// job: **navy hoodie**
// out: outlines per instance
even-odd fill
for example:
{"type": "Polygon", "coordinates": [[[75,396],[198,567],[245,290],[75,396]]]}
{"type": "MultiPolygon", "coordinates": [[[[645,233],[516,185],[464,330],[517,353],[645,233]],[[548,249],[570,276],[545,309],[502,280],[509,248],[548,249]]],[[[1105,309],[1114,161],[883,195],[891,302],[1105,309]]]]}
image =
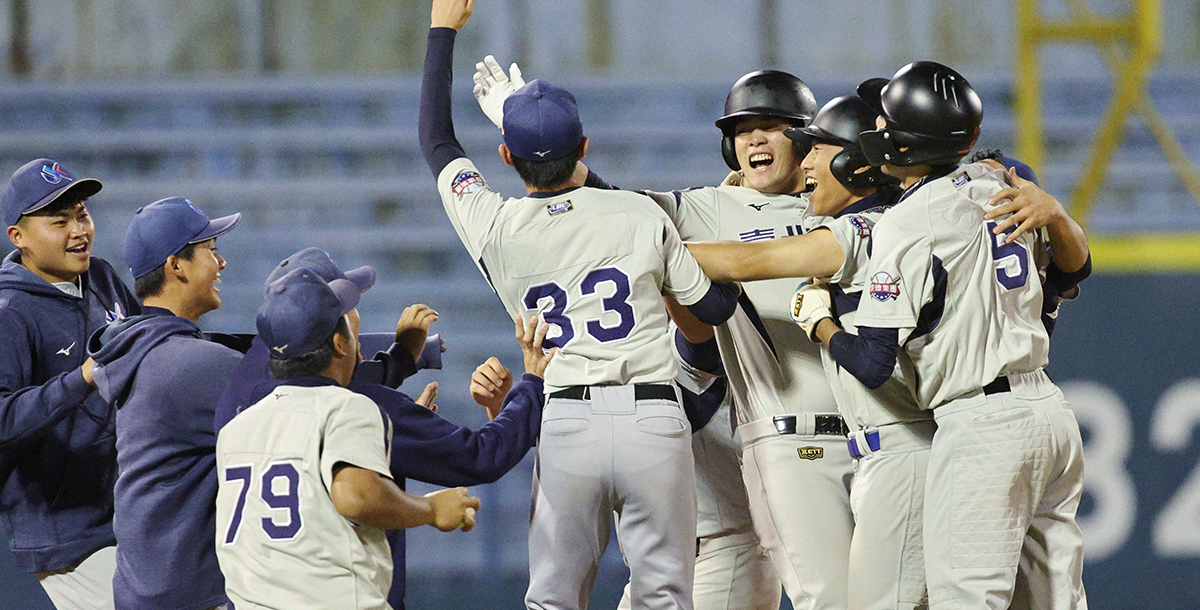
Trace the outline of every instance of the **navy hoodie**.
{"type": "MultiPolygon", "coordinates": [[[[356,378],[347,388],[371,399],[387,413],[393,424],[391,470],[396,483],[403,488],[406,477],[441,486],[470,486],[493,482],[517,465],[538,439],[544,395],[542,378],[525,374],[505,398],[504,407],[496,419],[474,431],[451,423],[404,394],[381,384],[360,381],[356,378]]],[[[256,337],[232,378],[230,386],[221,397],[213,423],[218,430],[242,411],[262,399],[283,382],[271,376],[269,369],[269,355],[264,341],[256,337]]],[[[388,596],[389,603],[395,610],[403,610],[406,583],[404,530],[387,531],[393,554],[393,584],[388,596]]]]}
{"type": "Polygon", "coordinates": [[[209,608],[226,602],[224,582],[215,553],[215,436],[212,425],[216,401],[241,359],[241,353],[206,339],[196,323],[156,307],[146,307],[146,314],[117,322],[93,336],[87,348],[96,362],[94,375],[99,393],[117,409],[116,420],[118,477],[115,487],[114,529],[117,540],[117,565],[113,586],[116,609],[173,610],[209,608]]]}
{"type": "Polygon", "coordinates": [[[115,544],[112,528],[112,489],[116,472],[113,411],[83,378],[79,369],[85,360],[88,335],[115,319],[140,312],[140,304],[106,261],[92,257],[89,271],[81,276],[83,298],[70,296],[20,265],[20,251],[13,251],[0,266],[0,511],[18,569],[27,573],[71,568],[96,550],[115,544]]]}

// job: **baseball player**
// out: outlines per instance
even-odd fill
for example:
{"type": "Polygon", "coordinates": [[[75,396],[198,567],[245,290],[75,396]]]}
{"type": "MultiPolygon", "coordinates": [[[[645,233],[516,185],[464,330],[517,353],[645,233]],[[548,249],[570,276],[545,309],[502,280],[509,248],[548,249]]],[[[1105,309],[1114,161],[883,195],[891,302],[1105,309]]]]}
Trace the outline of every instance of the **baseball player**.
{"type": "Polygon", "coordinates": [[[546,372],[547,403],[543,412],[530,531],[530,583],[525,602],[528,608],[585,608],[616,512],[617,534],[630,569],[632,605],[639,608],[691,608],[692,571],[695,554],[695,488],[689,425],[679,404],[664,295],[671,295],[709,324],[721,323],[730,315],[736,303],[737,287],[712,284],[687,253],[669,219],[640,194],[588,188],[579,161],[588,150],[573,95],[535,79],[504,101],[502,158],[519,172],[530,196],[507,201],[490,189],[454,137],[450,112],[451,59],[455,34],[468,20],[473,3],[468,0],[435,0],[423,79],[419,133],[423,152],[435,176],[447,212],[465,246],[513,318],[537,311],[555,329],[546,341],[561,350],[546,372]]]}
{"type": "MultiPolygon", "coordinates": [[[[536,350],[525,350],[526,374],[513,387],[511,375],[488,408],[491,421],[474,431],[445,420],[428,407],[432,404],[428,391],[416,400],[379,382],[389,376],[380,377],[377,372],[364,372],[363,362],[358,364],[348,389],[368,397],[386,412],[392,424],[391,455],[391,473],[398,486],[403,487],[405,477],[441,486],[473,486],[495,481],[521,461],[537,438],[544,395],[542,377],[547,362],[539,345],[536,350]]],[[[240,412],[272,393],[283,381],[270,375],[268,348],[261,337],[256,337],[232,377],[232,381],[217,403],[215,420],[218,432],[240,412]]],[[[369,266],[343,272],[327,253],[316,248],[305,248],[282,261],[268,277],[268,286],[296,268],[308,268],[328,282],[347,278],[365,291],[373,285],[376,276],[369,266]]],[[[388,602],[396,610],[404,609],[405,579],[405,530],[392,530],[387,533],[392,550],[393,576],[388,602]]],[[[402,316],[401,327],[409,317],[422,331],[407,341],[409,350],[415,354],[424,340],[432,310],[410,307],[405,310],[420,316],[402,316]]],[[[402,359],[405,349],[393,350],[392,362],[402,359]]],[[[493,358],[481,366],[500,363],[493,358]]],[[[518,331],[518,340],[524,335],[523,325],[518,331]]],[[[390,372],[394,368],[385,364],[384,369],[390,372]]]]}
{"type": "MultiPolygon", "coordinates": [[[[844,447],[844,425],[824,375],[818,349],[792,322],[788,305],[796,286],[794,279],[747,283],[736,314],[715,331],[728,380],[742,449],[742,473],[755,529],[795,609],[846,608],[847,563],[853,522],[848,487],[854,466],[844,447]]],[[[733,85],[717,125],[722,131],[721,154],[728,165],[739,172],[740,187],[727,185],[663,193],[648,193],[668,215],[684,240],[730,240],[754,242],[801,234],[810,227],[807,198],[798,195],[805,185],[799,162],[807,155],[808,141],[792,141],[783,134],[788,128],[806,125],[819,108],[812,93],[800,79],[783,72],[769,70],[747,74],[733,85]]],[[[503,90],[480,86],[476,94],[487,114],[498,115],[493,97],[503,97],[503,90]]]]}
{"type": "Polygon", "coordinates": [[[392,573],[391,555],[383,530],[433,525],[444,531],[471,530],[479,500],[468,496],[464,488],[448,489],[417,498],[402,491],[392,481],[389,468],[390,423],[386,414],[369,399],[346,389],[359,358],[357,305],[361,292],[355,283],[344,278],[327,282],[310,269],[298,268],[271,284],[256,318],[259,333],[270,351],[272,374],[287,382],[227,424],[218,435],[216,453],[220,485],[216,501],[216,545],[229,599],[239,608],[390,608],[386,601],[392,573]]]}
{"type": "Polygon", "coordinates": [[[115,541],[112,528],[112,488],[116,473],[113,409],[93,390],[92,362],[85,354],[88,335],[109,322],[140,311],[140,304],[107,262],[90,256],[95,234],[86,200],[101,189],[101,182],[90,178],[76,179],[61,163],[43,158],[26,163],[12,175],[0,200],[0,212],[15,250],[5,258],[0,271],[0,417],[0,509],[18,570],[35,573],[54,605],[61,610],[113,608],[112,581],[115,565],[115,541]]]}
{"type": "Polygon", "coordinates": [[[135,290],[143,302],[143,314],[115,322],[93,336],[87,348],[96,362],[93,372],[100,395],[116,409],[117,461],[119,474],[115,485],[113,529],[117,539],[117,566],[112,585],[117,610],[180,610],[212,608],[226,604],[225,587],[214,549],[214,502],[217,490],[212,422],[214,406],[223,386],[212,381],[230,378],[242,354],[205,338],[196,323],[202,315],[221,306],[218,283],[226,262],[216,249],[216,239],[239,223],[240,214],[211,220],[187,199],[175,197],[157,201],[138,210],[126,236],[124,254],[135,280],[135,290]]]}
{"type": "MultiPolygon", "coordinates": [[[[905,195],[873,228],[873,252],[868,266],[869,288],[863,295],[856,315],[857,334],[839,330],[830,318],[821,319],[814,330],[838,363],[871,389],[890,378],[897,362],[911,371],[919,407],[933,411],[937,427],[930,452],[925,498],[924,540],[930,607],[1008,608],[1011,603],[1022,552],[1039,554],[1041,587],[1030,587],[1038,603],[1068,609],[1086,605],[1081,579],[1082,537],[1074,519],[1082,491],[1082,446],[1078,426],[1060,391],[1043,372],[1048,353],[1048,334],[1040,319],[1043,296],[1032,253],[1042,250],[1033,233],[1013,231],[1014,218],[997,221],[990,200],[1009,186],[1002,171],[981,163],[957,167],[978,136],[983,107],[965,77],[935,62],[916,62],[901,69],[888,81],[868,81],[858,88],[860,97],[878,113],[877,129],[859,136],[868,161],[901,180],[905,195]]],[[[1054,263],[1066,274],[1082,272],[1088,258],[1085,247],[1054,249],[1054,263]]],[[[1064,223],[1050,223],[1049,233],[1074,230],[1064,223]]]]}

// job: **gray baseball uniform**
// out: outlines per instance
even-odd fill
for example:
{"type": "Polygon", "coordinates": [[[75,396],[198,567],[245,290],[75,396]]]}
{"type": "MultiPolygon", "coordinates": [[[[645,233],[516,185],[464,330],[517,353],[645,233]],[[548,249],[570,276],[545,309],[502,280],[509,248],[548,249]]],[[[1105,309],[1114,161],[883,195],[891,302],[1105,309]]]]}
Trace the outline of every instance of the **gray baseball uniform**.
{"type": "MultiPolygon", "coordinates": [[[[754,527],[795,609],[847,608],[847,570],[853,521],[848,490],[854,466],[846,450],[840,417],[818,355],[820,351],[791,320],[789,304],[797,283],[793,279],[747,282],[737,313],[717,330],[717,338],[728,379],[742,444],[743,472],[754,527]]],[[[800,234],[812,221],[806,218],[807,198],[768,194],[741,187],[721,186],[650,195],[671,218],[685,240],[723,240],[754,241],[800,234]]]]}
{"type": "Polygon", "coordinates": [[[329,494],[336,464],[345,463],[390,477],[389,460],[390,420],[370,399],[337,386],[300,387],[285,384],[220,429],[216,448],[219,488],[216,503],[216,547],[229,598],[238,609],[287,608],[301,610],[357,608],[391,609],[386,600],[392,577],[392,555],[383,529],[353,523],[336,511],[329,494]]]}
{"type": "Polygon", "coordinates": [[[553,327],[547,341],[560,349],[544,375],[549,397],[543,412],[530,531],[530,584],[525,603],[531,608],[584,608],[616,515],[617,534],[631,572],[631,595],[637,608],[691,608],[692,574],[695,555],[695,484],[689,424],[679,404],[668,318],[661,296],[667,293],[686,306],[700,301],[711,285],[665,215],[641,194],[585,188],[507,201],[488,187],[470,159],[461,156],[442,168],[437,183],[445,209],[466,248],[513,317],[539,314],[553,327]]]}
{"type": "MultiPolygon", "coordinates": [[[[849,430],[851,456],[856,458],[850,499],[855,518],[849,565],[849,607],[870,610],[913,609],[927,606],[922,535],[924,492],[930,444],[935,428],[931,412],[919,409],[906,379],[912,379],[911,368],[906,376],[900,365],[882,387],[870,391],[831,358],[828,349],[821,349],[825,371],[849,430]]],[[[846,256],[843,266],[829,279],[838,323],[849,332],[856,332],[854,321],[861,294],[868,286],[868,267],[872,230],[886,208],[871,206],[874,199],[857,202],[836,218],[828,219],[821,227],[831,231],[846,256]]]]}
{"type": "Polygon", "coordinates": [[[1048,336],[1040,319],[1042,291],[1032,253],[1043,247],[1028,233],[1009,245],[991,232],[996,222],[984,220],[988,197],[1007,185],[1002,172],[980,163],[923,181],[875,224],[873,251],[868,268],[870,287],[862,296],[856,319],[859,328],[898,329],[901,355],[912,362],[919,406],[933,410],[936,424],[927,473],[924,537],[931,608],[1008,608],[1022,552],[1042,552],[1045,603],[1058,607],[1086,606],[1081,580],[1082,538],[1074,519],[1082,493],[1082,445],[1077,423],[1062,394],[1042,370],[1048,359],[1048,336]]]}

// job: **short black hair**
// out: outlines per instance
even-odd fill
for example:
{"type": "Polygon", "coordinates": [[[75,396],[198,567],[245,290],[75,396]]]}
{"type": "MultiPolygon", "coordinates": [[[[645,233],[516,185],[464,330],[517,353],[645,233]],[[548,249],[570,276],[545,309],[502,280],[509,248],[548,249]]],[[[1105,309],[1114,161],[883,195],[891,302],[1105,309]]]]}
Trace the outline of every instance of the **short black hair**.
{"type": "Polygon", "coordinates": [[[334,353],[334,336],[341,334],[346,337],[350,337],[350,330],[346,317],[342,316],[338,321],[333,332],[318,348],[303,354],[287,359],[279,359],[271,358],[269,362],[272,376],[282,380],[305,376],[316,376],[327,369],[332,361],[334,353]]]}
{"type": "MultiPolygon", "coordinates": [[[[165,284],[165,276],[164,263],[148,273],[134,280],[135,293],[139,300],[143,300],[149,297],[156,296],[160,293],[165,284]]],[[[190,243],[174,255],[180,258],[189,261],[193,259],[196,247],[200,243],[190,243]]]]}
{"type": "Polygon", "coordinates": [[[561,187],[569,181],[581,156],[583,142],[581,141],[579,147],[573,152],[556,159],[546,160],[527,160],[512,156],[513,165],[519,175],[526,184],[532,187],[545,190],[561,187]]]}
{"type": "Polygon", "coordinates": [[[1004,154],[1001,149],[995,148],[988,148],[978,150],[971,155],[967,161],[969,163],[975,163],[989,159],[998,161],[1004,154]]]}

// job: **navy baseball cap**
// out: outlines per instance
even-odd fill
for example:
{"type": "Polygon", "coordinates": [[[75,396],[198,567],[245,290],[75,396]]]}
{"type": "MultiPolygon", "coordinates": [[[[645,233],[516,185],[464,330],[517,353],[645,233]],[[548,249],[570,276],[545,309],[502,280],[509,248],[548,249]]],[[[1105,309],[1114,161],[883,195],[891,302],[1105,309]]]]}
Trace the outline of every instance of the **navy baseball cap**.
{"type": "Polygon", "coordinates": [[[22,215],[37,211],[51,204],[68,192],[83,198],[90,197],[101,190],[102,185],[98,180],[91,178],[76,179],[58,162],[44,157],[29,162],[12,174],[0,201],[5,226],[15,225],[22,215]]]}
{"type": "Polygon", "coordinates": [[[1035,172],[1030,166],[1019,160],[1007,156],[1001,155],[996,160],[1009,169],[1015,169],[1018,176],[1024,179],[1032,182],[1036,185],[1040,186],[1039,180],[1035,172]]]}
{"type": "Polygon", "coordinates": [[[349,279],[335,279],[328,282],[311,269],[300,267],[289,272],[268,286],[263,303],[256,314],[256,325],[259,335],[269,349],[272,359],[290,359],[310,352],[318,348],[331,336],[340,318],[357,306],[362,292],[349,279]]]}
{"type": "Polygon", "coordinates": [[[377,275],[371,266],[364,266],[344,272],[340,268],[334,260],[324,251],[314,247],[310,247],[293,254],[281,262],[269,275],[266,283],[268,287],[288,273],[299,268],[306,268],[311,270],[327,282],[337,279],[343,279],[351,281],[357,287],[360,292],[365,292],[373,286],[377,275]]]}
{"type": "Polygon", "coordinates": [[[128,229],[124,244],[125,259],[135,279],[150,273],[165,263],[170,256],[176,254],[190,244],[198,243],[212,239],[231,230],[241,219],[240,213],[211,220],[188,199],[181,197],[171,197],[154,202],[138,209],[128,229]]]}
{"type": "Polygon", "coordinates": [[[502,128],[504,141],[512,155],[523,160],[539,161],[557,159],[572,153],[578,148],[583,136],[582,125],[577,112],[577,104],[573,95],[565,90],[536,79],[515,91],[504,100],[502,128]]]}

